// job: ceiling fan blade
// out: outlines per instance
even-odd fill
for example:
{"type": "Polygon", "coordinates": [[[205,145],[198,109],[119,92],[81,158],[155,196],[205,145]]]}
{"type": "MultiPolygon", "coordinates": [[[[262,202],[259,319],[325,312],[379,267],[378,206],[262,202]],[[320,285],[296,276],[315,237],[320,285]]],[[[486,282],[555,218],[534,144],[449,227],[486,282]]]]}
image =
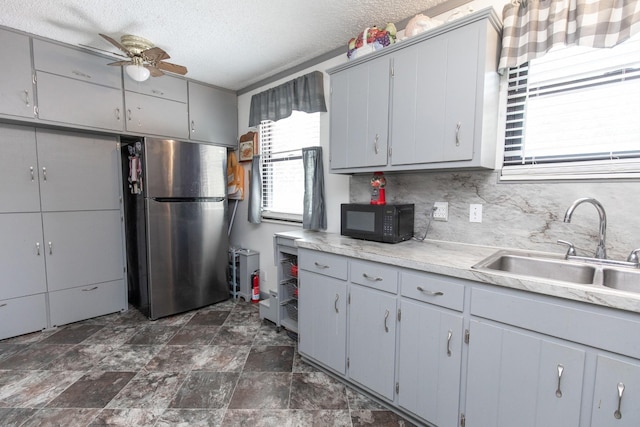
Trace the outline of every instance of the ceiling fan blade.
{"type": "Polygon", "coordinates": [[[141,55],[145,61],[155,63],[171,57],[162,49],[158,47],[152,47],[141,52],[141,55]]]}
{"type": "Polygon", "coordinates": [[[132,61],[128,61],[129,60],[125,61],[121,61],[113,62],[106,65],[117,66],[121,66],[125,65],[132,64],[132,61]]]}
{"type": "Polygon", "coordinates": [[[152,77],[158,77],[164,75],[164,72],[154,66],[145,64],[144,67],[149,70],[152,77]]]}
{"type": "Polygon", "coordinates": [[[114,39],[106,35],[99,33],[99,35],[116,47],[125,53],[128,57],[132,57],[133,56],[131,52],[121,44],[114,39]]]}
{"type": "Polygon", "coordinates": [[[177,74],[184,75],[187,73],[187,68],[183,66],[166,62],[159,62],[155,64],[156,67],[162,70],[177,74]]]}

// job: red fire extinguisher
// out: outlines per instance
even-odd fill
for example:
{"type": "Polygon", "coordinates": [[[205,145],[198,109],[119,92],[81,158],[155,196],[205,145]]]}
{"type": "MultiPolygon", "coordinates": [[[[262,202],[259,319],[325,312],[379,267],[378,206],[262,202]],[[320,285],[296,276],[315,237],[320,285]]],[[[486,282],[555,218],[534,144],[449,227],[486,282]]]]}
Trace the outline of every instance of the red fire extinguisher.
{"type": "Polygon", "coordinates": [[[252,295],[251,302],[254,303],[258,303],[260,299],[260,290],[259,271],[257,270],[252,273],[251,277],[252,289],[252,295]]]}

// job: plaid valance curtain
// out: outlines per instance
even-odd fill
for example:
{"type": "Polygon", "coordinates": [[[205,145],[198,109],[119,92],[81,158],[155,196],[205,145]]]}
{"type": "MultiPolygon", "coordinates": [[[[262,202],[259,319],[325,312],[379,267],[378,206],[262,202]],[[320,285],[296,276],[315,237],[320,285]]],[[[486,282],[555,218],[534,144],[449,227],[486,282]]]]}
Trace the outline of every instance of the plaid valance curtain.
{"type": "Polygon", "coordinates": [[[636,0],[523,0],[509,2],[503,9],[503,35],[499,71],[502,74],[509,68],[518,66],[532,59],[542,56],[554,46],[568,46],[575,45],[599,48],[610,48],[626,40],[640,31],[640,2],[636,0]]]}

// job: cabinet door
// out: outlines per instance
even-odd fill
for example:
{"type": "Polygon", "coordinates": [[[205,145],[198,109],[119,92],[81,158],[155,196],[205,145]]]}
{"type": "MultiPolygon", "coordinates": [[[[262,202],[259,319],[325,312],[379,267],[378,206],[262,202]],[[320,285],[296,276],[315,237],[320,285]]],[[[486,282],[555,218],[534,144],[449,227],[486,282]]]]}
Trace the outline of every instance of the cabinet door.
{"type": "Polygon", "coordinates": [[[481,49],[480,43],[484,38],[484,22],[477,22],[471,25],[460,28],[447,34],[446,91],[446,111],[444,123],[443,161],[472,160],[474,152],[474,140],[476,136],[476,125],[479,129],[483,123],[476,123],[476,112],[482,110],[483,106],[481,101],[477,99],[478,63],[478,56],[481,49]]]}
{"type": "Polygon", "coordinates": [[[131,132],[171,137],[186,138],[189,136],[188,129],[188,111],[186,103],[179,102],[146,95],[133,92],[125,91],[126,115],[126,125],[127,131],[131,132]]]}
{"type": "Polygon", "coordinates": [[[116,141],[114,137],[38,129],[36,133],[39,165],[42,211],[59,211],[96,209],[119,209],[119,177],[118,166],[119,158],[116,141]]]}
{"type": "Polygon", "coordinates": [[[456,426],[459,415],[459,403],[462,353],[463,320],[461,315],[435,308],[429,304],[413,302],[403,298],[401,305],[399,365],[399,386],[398,401],[400,406],[428,421],[438,426],[456,426]]]}
{"type": "Polygon", "coordinates": [[[350,286],[349,344],[349,357],[348,374],[351,379],[384,397],[393,401],[395,382],[394,378],[396,330],[396,299],[394,295],[357,285],[350,286]]]}
{"type": "Polygon", "coordinates": [[[45,294],[39,294],[2,301],[0,301],[0,340],[11,337],[28,333],[42,330],[47,327],[47,303],[45,294]]]}
{"type": "Polygon", "coordinates": [[[598,427],[618,426],[623,427],[635,427],[640,425],[640,387],[640,364],[627,362],[600,354],[597,359],[595,387],[591,426],[598,427]]]}
{"type": "Polygon", "coordinates": [[[237,105],[237,96],[233,93],[189,81],[189,119],[190,139],[198,141],[217,143],[233,147],[237,147],[237,116],[238,112],[237,105]]]}
{"type": "Polygon", "coordinates": [[[41,218],[40,213],[6,213],[0,215],[0,236],[2,236],[2,243],[0,247],[0,268],[3,284],[0,288],[0,300],[46,292],[44,253],[41,218]]]}
{"type": "Polygon", "coordinates": [[[158,77],[150,78],[142,82],[135,81],[127,76],[124,79],[124,87],[126,91],[136,92],[160,98],[173,100],[179,102],[186,103],[188,99],[187,90],[187,81],[181,78],[165,75],[158,77]]]}
{"type": "Polygon", "coordinates": [[[92,211],[43,213],[43,220],[48,290],[53,291],[90,284],[118,280],[123,278],[124,270],[120,215],[119,210],[111,211],[92,211]]]}
{"type": "Polygon", "coordinates": [[[300,269],[299,274],[300,287],[298,300],[299,310],[298,324],[299,330],[299,351],[339,373],[344,376],[346,369],[346,295],[347,282],[306,271],[300,269]]]}
{"type": "Polygon", "coordinates": [[[342,71],[331,76],[331,114],[330,135],[331,169],[373,166],[385,166],[387,162],[388,140],[389,84],[389,59],[385,56],[342,71]]]}
{"type": "Polygon", "coordinates": [[[443,161],[443,152],[446,94],[448,77],[447,68],[447,43],[445,37],[437,37],[406,48],[394,55],[394,62],[392,110],[391,143],[393,147],[392,164],[397,165],[427,163],[443,161]]]}
{"type": "Polygon", "coordinates": [[[468,365],[466,412],[466,425],[470,427],[482,427],[489,426],[504,427],[516,425],[523,427],[562,427],[579,425],[585,355],[583,350],[547,340],[536,335],[518,332],[472,320],[468,365]]]}
{"type": "Polygon", "coordinates": [[[28,36],[0,29],[0,57],[4,58],[10,66],[7,65],[0,80],[0,114],[4,114],[23,117],[34,118],[34,99],[33,82],[31,60],[31,50],[28,36]]]}
{"type": "Polygon", "coordinates": [[[38,104],[38,115],[40,119],[81,126],[101,129],[122,131],[123,127],[124,116],[122,110],[122,90],[38,71],[37,76],[38,104]]]}
{"type": "Polygon", "coordinates": [[[9,125],[0,125],[0,196],[0,212],[36,212],[40,211],[38,168],[36,152],[35,132],[33,128],[9,125]]]}

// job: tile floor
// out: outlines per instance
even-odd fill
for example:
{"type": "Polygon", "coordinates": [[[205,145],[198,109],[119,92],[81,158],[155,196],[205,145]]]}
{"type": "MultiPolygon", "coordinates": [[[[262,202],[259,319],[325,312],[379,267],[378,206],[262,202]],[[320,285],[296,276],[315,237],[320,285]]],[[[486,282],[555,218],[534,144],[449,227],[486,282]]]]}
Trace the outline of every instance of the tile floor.
{"type": "Polygon", "coordinates": [[[64,326],[56,329],[0,341],[0,426],[304,426],[402,426],[411,424],[367,398],[303,362],[297,354],[295,342],[283,331],[278,334],[272,322],[261,322],[256,305],[230,300],[209,307],[151,322],[135,309],[64,326]]]}

